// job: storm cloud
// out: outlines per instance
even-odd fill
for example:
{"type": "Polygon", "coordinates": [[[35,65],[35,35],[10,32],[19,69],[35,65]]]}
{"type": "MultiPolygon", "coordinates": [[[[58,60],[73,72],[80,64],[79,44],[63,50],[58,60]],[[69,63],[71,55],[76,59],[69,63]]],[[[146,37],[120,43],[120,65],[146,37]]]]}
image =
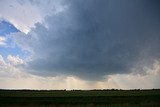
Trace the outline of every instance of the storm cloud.
{"type": "Polygon", "coordinates": [[[104,75],[115,74],[125,74],[137,71],[139,73],[143,72],[143,67],[152,65],[155,60],[159,60],[160,56],[160,29],[160,7],[159,9],[160,2],[157,0],[90,0],[61,0],[62,4],[65,8],[61,11],[45,18],[45,24],[36,23],[34,28],[27,34],[19,33],[14,34],[13,36],[15,43],[23,49],[29,51],[31,54],[31,60],[26,63],[26,68],[30,68],[31,72],[40,75],[52,76],[61,74],[68,75],[73,75],[81,78],[90,79],[101,79],[104,75]]]}

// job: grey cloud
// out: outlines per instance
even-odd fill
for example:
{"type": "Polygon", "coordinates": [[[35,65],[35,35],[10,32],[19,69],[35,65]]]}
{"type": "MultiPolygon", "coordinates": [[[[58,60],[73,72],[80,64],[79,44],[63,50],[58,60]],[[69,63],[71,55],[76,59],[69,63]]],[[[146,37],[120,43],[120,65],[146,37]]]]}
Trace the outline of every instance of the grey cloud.
{"type": "Polygon", "coordinates": [[[53,16],[46,17],[45,22],[48,28],[47,28],[42,24],[37,23],[35,28],[33,28],[25,37],[20,34],[14,37],[16,43],[24,49],[28,49],[33,52],[32,61],[27,63],[27,68],[36,71],[35,73],[41,75],[52,76],[60,74],[70,75],[74,75],[82,78],[89,79],[99,79],[105,75],[119,73],[131,73],[133,68],[146,66],[159,58],[160,46],[159,47],[160,39],[159,32],[160,24],[158,6],[155,2],[158,2],[155,0],[151,1],[147,0],[104,0],[71,0],[64,2],[68,7],[67,9],[57,14],[51,15],[53,16]],[[141,63],[145,65],[137,65],[141,63]]]}

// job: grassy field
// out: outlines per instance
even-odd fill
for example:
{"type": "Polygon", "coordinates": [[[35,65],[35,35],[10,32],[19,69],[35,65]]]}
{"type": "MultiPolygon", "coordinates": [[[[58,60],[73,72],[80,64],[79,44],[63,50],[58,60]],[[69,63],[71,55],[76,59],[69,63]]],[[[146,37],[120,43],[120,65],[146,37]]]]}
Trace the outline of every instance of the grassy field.
{"type": "Polygon", "coordinates": [[[160,107],[160,90],[91,90],[87,91],[83,90],[84,91],[77,90],[73,91],[57,90],[44,91],[30,90],[0,90],[0,107],[49,107],[160,107]]]}

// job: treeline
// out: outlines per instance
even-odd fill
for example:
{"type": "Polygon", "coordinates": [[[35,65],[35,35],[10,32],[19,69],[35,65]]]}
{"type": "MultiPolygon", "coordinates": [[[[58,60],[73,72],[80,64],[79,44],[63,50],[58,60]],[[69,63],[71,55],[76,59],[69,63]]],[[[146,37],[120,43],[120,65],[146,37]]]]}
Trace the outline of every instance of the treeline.
{"type": "Polygon", "coordinates": [[[65,89],[55,90],[45,90],[31,89],[0,89],[0,91],[148,91],[152,90],[156,91],[160,91],[160,89],[116,89],[112,88],[114,89],[95,89],[87,90],[75,89],[69,90],[65,89]]]}

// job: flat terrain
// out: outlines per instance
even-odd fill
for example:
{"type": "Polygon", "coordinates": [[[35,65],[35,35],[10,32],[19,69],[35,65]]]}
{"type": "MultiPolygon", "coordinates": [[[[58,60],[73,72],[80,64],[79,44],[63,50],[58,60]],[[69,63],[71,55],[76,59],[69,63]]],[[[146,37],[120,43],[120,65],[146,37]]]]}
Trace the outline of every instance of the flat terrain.
{"type": "Polygon", "coordinates": [[[82,90],[84,91],[78,90],[71,91],[59,90],[50,90],[46,91],[42,90],[36,91],[38,90],[0,90],[0,107],[107,107],[156,107],[160,107],[160,90],[87,90],[89,91],[82,90]]]}

